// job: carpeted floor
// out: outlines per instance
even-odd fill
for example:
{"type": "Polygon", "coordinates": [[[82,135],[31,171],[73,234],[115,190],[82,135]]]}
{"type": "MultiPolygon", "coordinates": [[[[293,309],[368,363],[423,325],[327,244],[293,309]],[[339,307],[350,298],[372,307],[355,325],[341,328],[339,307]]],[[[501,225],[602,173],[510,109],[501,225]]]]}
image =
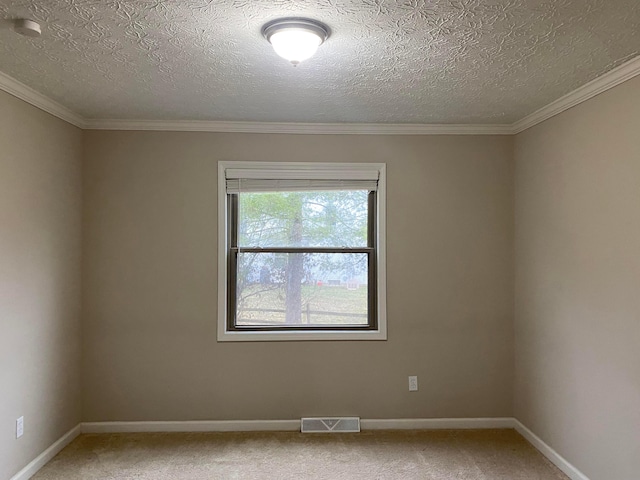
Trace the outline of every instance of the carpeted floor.
{"type": "Polygon", "coordinates": [[[527,480],[567,480],[565,476],[514,430],[431,430],[427,431],[369,431],[358,434],[303,434],[291,432],[227,433],[164,433],[84,434],[72,442],[32,478],[36,480],[67,480],[122,479],[155,480],[250,479],[350,479],[527,480]]]}

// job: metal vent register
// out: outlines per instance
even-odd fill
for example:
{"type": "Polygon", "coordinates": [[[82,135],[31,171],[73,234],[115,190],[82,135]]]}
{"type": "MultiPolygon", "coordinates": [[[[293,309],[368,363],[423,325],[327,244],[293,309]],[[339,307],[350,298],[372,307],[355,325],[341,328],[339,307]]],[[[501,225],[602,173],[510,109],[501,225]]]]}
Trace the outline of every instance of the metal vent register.
{"type": "Polygon", "coordinates": [[[301,432],[306,433],[320,433],[343,432],[360,432],[360,417],[327,417],[323,418],[301,418],[301,432]]]}

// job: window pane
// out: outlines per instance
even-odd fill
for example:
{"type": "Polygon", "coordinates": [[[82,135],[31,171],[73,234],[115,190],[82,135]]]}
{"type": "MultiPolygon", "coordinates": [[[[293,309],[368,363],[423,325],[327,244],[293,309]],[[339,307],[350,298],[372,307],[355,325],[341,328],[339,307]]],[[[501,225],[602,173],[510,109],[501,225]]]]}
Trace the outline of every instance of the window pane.
{"type": "Polygon", "coordinates": [[[367,247],[368,191],[363,190],[345,191],[268,192],[260,193],[239,193],[238,245],[246,247],[367,247]]]}
{"type": "Polygon", "coordinates": [[[315,327],[325,325],[349,325],[368,326],[367,275],[367,254],[359,253],[253,253],[239,252],[238,258],[236,326],[258,326],[267,327],[278,326],[315,327]]]}

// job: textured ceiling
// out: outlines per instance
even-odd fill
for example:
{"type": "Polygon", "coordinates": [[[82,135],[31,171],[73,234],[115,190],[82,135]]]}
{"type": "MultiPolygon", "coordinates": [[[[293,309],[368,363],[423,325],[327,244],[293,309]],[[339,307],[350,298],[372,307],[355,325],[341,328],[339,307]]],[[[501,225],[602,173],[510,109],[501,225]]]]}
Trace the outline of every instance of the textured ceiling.
{"type": "Polygon", "coordinates": [[[0,70],[87,118],[313,122],[420,123],[512,123],[640,53],[640,0],[197,0],[0,0],[0,70]],[[333,34],[313,58],[295,68],[276,55],[259,33],[264,22],[283,16],[312,17],[329,25],[333,34]],[[21,16],[42,22],[43,35],[35,40],[13,33],[10,20],[21,16]]]}

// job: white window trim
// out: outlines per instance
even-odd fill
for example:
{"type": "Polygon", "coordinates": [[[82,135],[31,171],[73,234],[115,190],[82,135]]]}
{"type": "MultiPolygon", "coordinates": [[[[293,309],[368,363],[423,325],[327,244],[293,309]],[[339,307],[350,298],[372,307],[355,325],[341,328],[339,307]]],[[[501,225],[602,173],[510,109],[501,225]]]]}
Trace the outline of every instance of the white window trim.
{"type": "Polygon", "coordinates": [[[219,342],[241,341],[310,341],[333,340],[387,340],[386,279],[386,165],[382,163],[320,163],[290,162],[249,162],[219,161],[218,166],[218,319],[217,338],[219,342]],[[254,331],[240,332],[227,330],[227,238],[227,201],[225,177],[226,170],[234,168],[288,170],[292,168],[299,169],[307,169],[311,172],[325,170],[350,172],[377,169],[379,173],[377,196],[377,282],[377,329],[365,331],[325,331],[308,332],[294,331],[254,331]]]}

